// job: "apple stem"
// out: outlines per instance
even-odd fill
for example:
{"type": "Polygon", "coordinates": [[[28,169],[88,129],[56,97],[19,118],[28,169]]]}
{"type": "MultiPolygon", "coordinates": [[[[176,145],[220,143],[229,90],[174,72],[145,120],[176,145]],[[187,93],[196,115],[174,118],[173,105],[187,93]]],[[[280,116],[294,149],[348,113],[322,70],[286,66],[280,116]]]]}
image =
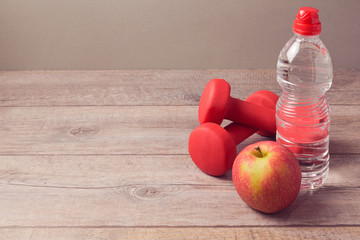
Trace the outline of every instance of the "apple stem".
{"type": "Polygon", "coordinates": [[[254,149],[257,150],[260,154],[260,156],[262,159],[263,155],[259,146],[258,146],[254,149]]]}

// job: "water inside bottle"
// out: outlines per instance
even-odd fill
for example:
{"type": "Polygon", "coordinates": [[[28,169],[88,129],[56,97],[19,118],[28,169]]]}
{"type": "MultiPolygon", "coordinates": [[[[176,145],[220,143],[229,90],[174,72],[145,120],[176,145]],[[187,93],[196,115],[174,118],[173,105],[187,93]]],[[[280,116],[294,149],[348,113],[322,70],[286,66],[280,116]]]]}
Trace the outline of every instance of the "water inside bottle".
{"type": "Polygon", "coordinates": [[[318,37],[303,37],[295,34],[294,38],[289,41],[280,54],[277,67],[277,79],[283,91],[277,104],[276,116],[277,124],[277,141],[290,149],[298,159],[302,169],[302,187],[305,188],[315,189],[321,186],[325,181],[328,173],[329,159],[329,130],[330,120],[329,107],[325,97],[325,92],[330,88],[332,81],[332,69],[331,60],[324,45],[318,37]]]}

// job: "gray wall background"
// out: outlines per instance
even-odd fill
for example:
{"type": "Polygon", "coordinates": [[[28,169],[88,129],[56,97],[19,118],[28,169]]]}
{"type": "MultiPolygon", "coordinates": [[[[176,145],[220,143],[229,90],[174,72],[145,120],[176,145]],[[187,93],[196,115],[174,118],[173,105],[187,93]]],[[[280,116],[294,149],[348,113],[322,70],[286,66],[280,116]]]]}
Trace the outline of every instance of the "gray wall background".
{"type": "Polygon", "coordinates": [[[95,69],[241,69],[275,68],[279,52],[285,43],[292,35],[292,23],[300,6],[318,7],[323,30],[321,37],[329,50],[335,68],[360,69],[360,0],[291,0],[129,0],[0,0],[0,70],[95,69]]]}

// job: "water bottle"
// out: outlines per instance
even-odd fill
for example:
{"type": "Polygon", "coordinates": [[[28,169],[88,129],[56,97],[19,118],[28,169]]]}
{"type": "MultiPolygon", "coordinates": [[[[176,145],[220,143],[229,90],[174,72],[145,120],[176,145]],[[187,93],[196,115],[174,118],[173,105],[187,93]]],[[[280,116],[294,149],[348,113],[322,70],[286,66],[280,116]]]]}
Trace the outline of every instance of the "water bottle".
{"type": "Polygon", "coordinates": [[[327,49],[319,37],[321,30],[321,25],[318,14],[318,10],[310,7],[301,7],[293,24],[294,35],[285,45],[280,53],[277,64],[277,80],[282,89],[282,94],[277,102],[276,111],[277,132],[276,137],[277,141],[290,149],[296,156],[301,166],[302,172],[302,188],[311,189],[316,189],[323,185],[326,180],[329,169],[329,131],[330,119],[329,106],[325,98],[325,93],[331,87],[333,75],[333,71],[331,59],[327,49]]]}

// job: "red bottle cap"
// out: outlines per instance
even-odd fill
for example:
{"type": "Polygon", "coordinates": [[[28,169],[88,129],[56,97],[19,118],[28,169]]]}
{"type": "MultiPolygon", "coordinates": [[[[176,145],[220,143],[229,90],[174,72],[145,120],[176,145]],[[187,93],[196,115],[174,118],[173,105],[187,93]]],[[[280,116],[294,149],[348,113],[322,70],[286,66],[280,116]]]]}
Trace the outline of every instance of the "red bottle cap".
{"type": "Polygon", "coordinates": [[[308,7],[301,7],[294,21],[293,28],[294,32],[295,32],[302,35],[317,35],[321,33],[321,21],[320,23],[318,14],[319,10],[314,8],[308,7]]]}

